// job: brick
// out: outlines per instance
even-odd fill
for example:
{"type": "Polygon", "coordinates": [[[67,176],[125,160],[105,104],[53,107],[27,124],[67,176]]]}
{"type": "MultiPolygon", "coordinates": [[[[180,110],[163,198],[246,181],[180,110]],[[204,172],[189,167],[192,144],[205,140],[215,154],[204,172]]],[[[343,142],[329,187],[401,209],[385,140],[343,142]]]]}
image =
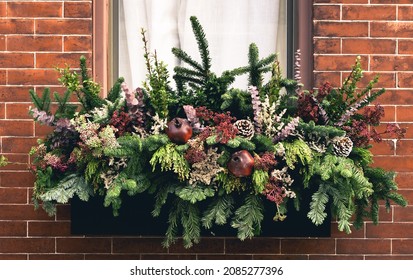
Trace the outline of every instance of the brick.
{"type": "Polygon", "coordinates": [[[34,64],[34,58],[33,54],[23,53],[0,53],[0,68],[33,68],[34,64]]]}
{"type": "Polygon", "coordinates": [[[0,85],[5,85],[6,83],[6,71],[4,70],[0,70],[0,85]]]}
{"type": "Polygon", "coordinates": [[[27,232],[26,228],[27,230],[26,222],[12,221],[0,221],[0,236],[15,236],[13,237],[21,236],[26,236],[27,232]]]}
{"type": "MultiPolygon", "coordinates": [[[[253,258],[253,256],[251,255],[237,254],[230,254],[220,255],[210,254],[206,255],[200,254],[196,256],[198,260],[252,260],[253,258]]],[[[142,259],[144,259],[144,256],[142,256],[142,259]]]]}
{"type": "Polygon", "coordinates": [[[166,253],[166,249],[162,247],[163,238],[113,238],[113,253],[166,253]]]}
{"type": "Polygon", "coordinates": [[[397,73],[398,77],[398,87],[403,88],[413,88],[413,72],[399,72],[401,73],[397,73]]]}
{"type": "MultiPolygon", "coordinates": [[[[377,76],[379,77],[378,84],[377,82],[374,86],[375,89],[387,88],[385,89],[396,88],[396,74],[393,72],[369,72],[365,71],[367,72],[363,72],[363,77],[359,83],[358,82],[358,87],[361,88],[366,87],[369,83],[372,80],[377,76]]],[[[351,72],[343,72],[343,79],[342,83],[347,78],[350,73],[351,72]]]]}
{"type": "Polygon", "coordinates": [[[34,135],[33,121],[28,121],[6,120],[0,120],[0,136],[30,136],[34,135]]]}
{"type": "Polygon", "coordinates": [[[342,19],[345,20],[376,20],[374,21],[381,20],[396,20],[396,7],[392,6],[359,5],[351,5],[347,6],[345,5],[342,9],[342,19]]]}
{"type": "Polygon", "coordinates": [[[33,205],[29,205],[27,204],[23,205],[19,205],[13,204],[14,205],[4,204],[0,204],[0,220],[14,220],[18,221],[23,220],[52,220],[53,218],[48,216],[46,212],[41,209],[35,210],[33,205]]]}
{"type": "Polygon", "coordinates": [[[195,244],[194,246],[189,249],[184,248],[182,240],[180,240],[175,244],[170,247],[169,250],[170,253],[179,253],[183,254],[192,253],[224,253],[224,239],[218,238],[203,238],[199,244],[195,244]]]}
{"type": "Polygon", "coordinates": [[[5,109],[6,105],[4,103],[0,103],[0,119],[4,119],[5,117],[5,109]]]}
{"type": "MultiPolygon", "coordinates": [[[[342,70],[343,71],[350,69],[354,65],[357,56],[351,55],[316,55],[314,58],[314,69],[320,71],[320,70],[327,71],[338,71],[342,70]]],[[[365,56],[361,56],[361,61],[362,65],[366,65],[367,63],[367,59],[369,59],[365,56]]]]}
{"type": "Polygon", "coordinates": [[[330,22],[316,21],[314,24],[314,36],[327,37],[368,37],[368,22],[330,22]]]}
{"type": "Polygon", "coordinates": [[[8,51],[62,51],[62,36],[22,36],[16,35],[18,36],[9,36],[7,40],[7,47],[8,51]]]}
{"type": "Polygon", "coordinates": [[[373,239],[337,239],[337,254],[387,254],[391,253],[391,240],[373,239]]]}
{"type": "Polygon", "coordinates": [[[37,138],[28,138],[18,137],[20,138],[15,137],[7,138],[3,137],[2,142],[2,149],[3,153],[28,153],[32,147],[37,145],[37,138]]]}
{"type": "Polygon", "coordinates": [[[332,222],[331,225],[331,238],[363,238],[364,236],[364,230],[363,228],[358,230],[354,229],[354,227],[351,228],[352,232],[351,234],[346,234],[348,233],[339,230],[338,227],[338,223],[336,222],[332,222]]]}
{"type": "Polygon", "coordinates": [[[413,258],[413,254],[411,255],[378,255],[374,256],[374,255],[369,256],[365,256],[365,260],[377,260],[381,261],[388,260],[412,260],[413,258]]]}
{"type": "Polygon", "coordinates": [[[317,54],[335,54],[340,53],[340,39],[325,39],[315,38],[314,41],[314,52],[317,54]]]}
{"type": "Polygon", "coordinates": [[[93,50],[92,49],[92,37],[90,36],[65,36],[64,39],[64,51],[68,52],[73,51],[82,51],[84,52],[93,50]]]}
{"type": "Polygon", "coordinates": [[[57,205],[56,220],[60,221],[61,220],[66,220],[66,221],[71,219],[71,209],[70,205],[57,205]]]}
{"type": "Polygon", "coordinates": [[[11,17],[62,17],[62,3],[54,2],[49,2],[45,3],[39,2],[8,2],[8,16],[11,17]]]}
{"type": "Polygon", "coordinates": [[[90,20],[69,19],[63,20],[53,20],[46,19],[42,20],[36,20],[36,33],[39,34],[83,34],[88,35],[92,33],[92,21],[90,20]]]}
{"type": "Polygon", "coordinates": [[[4,102],[31,102],[29,91],[30,87],[10,86],[0,86],[0,100],[4,102]]]}
{"type": "Polygon", "coordinates": [[[309,258],[311,260],[363,260],[365,256],[361,255],[356,255],[352,254],[348,255],[342,254],[344,255],[310,255],[309,258]]]}
{"type": "Polygon", "coordinates": [[[54,252],[55,248],[55,243],[54,238],[0,238],[0,252],[5,253],[49,253],[54,252]]]}
{"type": "Polygon", "coordinates": [[[335,243],[334,239],[287,239],[285,240],[281,240],[281,253],[284,254],[335,254],[335,243]]]}
{"type": "Polygon", "coordinates": [[[413,173],[405,172],[398,172],[396,175],[396,182],[398,185],[398,187],[402,189],[413,188],[413,183],[412,179],[413,177],[413,173]]]}
{"type": "Polygon", "coordinates": [[[410,156],[375,156],[374,158],[374,162],[373,166],[380,167],[381,167],[387,170],[391,170],[401,172],[413,172],[413,156],[408,155],[410,156]]]}
{"type": "Polygon", "coordinates": [[[396,51],[396,40],[386,39],[346,39],[346,38],[342,40],[342,53],[345,54],[394,54],[396,51]]]}
{"type": "Polygon", "coordinates": [[[29,108],[34,106],[30,103],[8,103],[5,105],[6,109],[6,119],[32,119],[32,118],[29,114],[29,108]]]}
{"type": "Polygon", "coordinates": [[[340,6],[336,5],[315,5],[313,11],[313,15],[314,19],[321,20],[340,20],[340,6]]]}
{"type": "Polygon", "coordinates": [[[34,183],[34,175],[30,172],[26,171],[20,172],[7,171],[9,172],[3,172],[0,174],[1,182],[2,187],[12,188],[19,187],[32,187],[34,183]]]}
{"type": "MultiPolygon", "coordinates": [[[[195,260],[200,258],[196,255],[192,255],[184,254],[186,255],[172,254],[142,254],[140,258],[142,260],[195,260]]],[[[210,256],[214,256],[216,255],[212,255],[210,256]]],[[[117,258],[120,259],[120,257],[117,258]]],[[[211,255],[206,255],[209,256],[211,255]]],[[[221,255],[224,256],[226,255],[221,255]]]]}
{"type": "Polygon", "coordinates": [[[384,94],[377,98],[375,102],[376,104],[387,105],[391,104],[394,105],[398,105],[413,104],[413,90],[386,90],[385,94],[384,94]]]}
{"type": "Polygon", "coordinates": [[[50,254],[29,254],[28,257],[29,260],[83,260],[85,259],[84,254],[59,254],[54,253],[50,254]]]}
{"type": "Polygon", "coordinates": [[[1,187],[0,190],[0,203],[10,204],[15,203],[27,203],[27,189],[23,188],[7,188],[1,187]]]}
{"type": "Polygon", "coordinates": [[[92,3],[75,3],[68,2],[64,3],[64,17],[67,18],[91,18],[92,16],[92,3]]]}
{"type": "MultiPolygon", "coordinates": [[[[393,142],[394,141],[388,140],[390,141],[383,141],[379,143],[374,142],[372,145],[371,152],[375,155],[394,155],[395,153],[395,146],[393,142]]],[[[397,153],[399,154],[399,152],[397,149],[397,153]]]]}
{"type": "Polygon", "coordinates": [[[6,50],[6,38],[5,36],[1,36],[0,34],[0,51],[2,51],[6,50]]]}
{"type": "Polygon", "coordinates": [[[398,9],[398,20],[404,20],[409,21],[413,20],[413,6],[399,6],[398,9]]]}
{"type": "Polygon", "coordinates": [[[0,254],[0,260],[27,260],[27,254],[0,254]]]}
{"type": "Polygon", "coordinates": [[[368,3],[369,0],[314,0],[314,3],[334,3],[351,4],[361,4],[368,3]]]}
{"type": "Polygon", "coordinates": [[[34,33],[33,20],[23,19],[0,19],[0,34],[32,34],[34,33]]]}
{"type": "Polygon", "coordinates": [[[367,225],[366,230],[366,234],[367,238],[410,238],[413,234],[413,223],[382,223],[378,225],[368,224],[367,225]]]}
{"type": "Polygon", "coordinates": [[[5,170],[21,170],[27,168],[29,161],[29,156],[25,154],[5,154],[5,155],[12,164],[10,164],[6,166],[0,168],[0,170],[4,171],[5,170]]]}
{"type": "Polygon", "coordinates": [[[0,17],[6,17],[7,13],[7,11],[6,7],[7,7],[5,2],[0,2],[0,17]]]}
{"type": "Polygon", "coordinates": [[[252,240],[247,240],[241,241],[237,239],[229,239],[229,238],[225,240],[225,253],[234,254],[250,254],[254,253],[259,254],[280,254],[280,240],[273,238],[255,238],[252,240]]]}
{"type": "Polygon", "coordinates": [[[402,56],[398,55],[400,56],[371,56],[370,59],[370,69],[373,71],[412,71],[413,69],[413,56],[402,56]]]}
{"type": "Polygon", "coordinates": [[[371,22],[370,28],[372,37],[382,37],[403,38],[409,38],[413,37],[413,22],[371,22]]]}
{"type": "Polygon", "coordinates": [[[307,260],[309,259],[309,255],[301,254],[303,255],[295,255],[282,254],[278,255],[252,255],[252,258],[255,260],[307,260]]]}
{"type": "Polygon", "coordinates": [[[79,66],[80,56],[83,55],[87,58],[87,64],[90,69],[92,63],[92,59],[91,54],[69,53],[37,53],[36,56],[36,67],[41,68],[52,68],[59,67],[61,68],[67,65],[72,68],[78,68],[79,66]]]}
{"type": "Polygon", "coordinates": [[[334,87],[341,85],[341,74],[338,72],[315,72],[314,75],[314,83],[315,87],[319,87],[325,83],[328,82],[334,87]]]}
{"type": "MultiPolygon", "coordinates": [[[[141,255],[137,254],[85,254],[85,259],[88,260],[137,260],[141,259],[141,255]]],[[[161,256],[165,256],[166,260],[170,255],[170,259],[177,259],[172,255],[166,254],[161,256]]],[[[154,258],[150,258],[150,260],[156,260],[158,255],[152,255],[150,256],[154,256],[154,258]]]]}
{"type": "Polygon", "coordinates": [[[29,222],[28,225],[28,236],[70,236],[71,234],[71,230],[70,223],[69,221],[65,222],[61,222],[53,221],[49,222],[45,221],[46,222],[29,222]]]}
{"type": "Polygon", "coordinates": [[[404,207],[396,206],[398,207],[394,207],[394,221],[397,222],[412,222],[413,220],[413,208],[412,206],[408,206],[404,207]]]}
{"type": "Polygon", "coordinates": [[[397,155],[409,155],[413,154],[413,140],[399,140],[401,141],[397,141],[397,155]]]}
{"type": "Polygon", "coordinates": [[[413,121],[413,106],[397,106],[396,111],[396,118],[398,122],[404,122],[413,121]]]}
{"type": "Polygon", "coordinates": [[[411,0],[371,0],[370,2],[373,4],[411,4],[411,0]]]}
{"type": "Polygon", "coordinates": [[[59,84],[58,79],[59,76],[57,71],[53,70],[39,69],[35,69],[31,70],[27,70],[23,71],[15,70],[9,70],[8,75],[8,83],[12,85],[31,85],[35,84],[44,85],[55,85],[59,84]]]}
{"type": "Polygon", "coordinates": [[[413,240],[405,240],[401,239],[403,240],[393,240],[392,243],[392,253],[395,254],[408,254],[412,255],[413,253],[413,240]]]}
{"type": "Polygon", "coordinates": [[[46,136],[52,132],[53,132],[54,128],[50,126],[49,126],[36,122],[35,125],[35,136],[38,137],[42,138],[46,136]]]}
{"type": "Polygon", "coordinates": [[[111,242],[110,238],[57,238],[56,252],[59,253],[111,253],[111,242]]]}
{"type": "Polygon", "coordinates": [[[401,54],[413,54],[413,40],[399,40],[398,47],[398,53],[401,54]]]}

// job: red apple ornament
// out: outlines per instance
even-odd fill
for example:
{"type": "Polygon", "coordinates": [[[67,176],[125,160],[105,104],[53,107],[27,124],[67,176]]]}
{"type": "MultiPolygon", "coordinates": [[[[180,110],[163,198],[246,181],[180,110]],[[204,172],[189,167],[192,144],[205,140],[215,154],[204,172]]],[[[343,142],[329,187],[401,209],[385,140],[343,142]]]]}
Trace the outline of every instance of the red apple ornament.
{"type": "Polygon", "coordinates": [[[246,177],[251,175],[253,171],[254,163],[254,159],[250,153],[246,150],[241,150],[237,152],[236,152],[232,155],[227,167],[230,172],[231,173],[236,177],[246,177]]]}
{"type": "Polygon", "coordinates": [[[185,144],[192,136],[192,128],[188,120],[181,118],[175,118],[168,122],[167,127],[165,130],[167,135],[172,142],[178,144],[185,144]]]}

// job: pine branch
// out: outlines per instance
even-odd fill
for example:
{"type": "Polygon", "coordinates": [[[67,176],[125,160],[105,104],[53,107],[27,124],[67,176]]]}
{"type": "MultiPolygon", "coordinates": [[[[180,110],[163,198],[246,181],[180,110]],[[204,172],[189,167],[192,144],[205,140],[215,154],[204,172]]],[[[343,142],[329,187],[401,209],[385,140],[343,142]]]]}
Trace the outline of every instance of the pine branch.
{"type": "Polygon", "coordinates": [[[210,72],[211,64],[211,60],[208,48],[208,43],[203,29],[197,18],[195,16],[191,16],[190,19],[193,31],[194,34],[197,42],[199,51],[201,56],[203,70],[206,75],[210,72]]]}
{"type": "Polygon", "coordinates": [[[210,229],[214,223],[218,225],[222,225],[226,224],[228,219],[232,213],[234,201],[233,197],[228,195],[223,195],[225,196],[220,196],[216,197],[214,201],[209,205],[206,211],[204,212],[202,220],[202,224],[206,229],[210,229]]]}
{"type": "Polygon", "coordinates": [[[236,210],[235,215],[232,221],[231,226],[238,230],[237,235],[240,240],[244,240],[252,237],[260,233],[261,229],[261,223],[263,219],[263,205],[261,200],[258,196],[254,195],[248,195],[245,199],[245,203],[240,207],[236,210]]]}

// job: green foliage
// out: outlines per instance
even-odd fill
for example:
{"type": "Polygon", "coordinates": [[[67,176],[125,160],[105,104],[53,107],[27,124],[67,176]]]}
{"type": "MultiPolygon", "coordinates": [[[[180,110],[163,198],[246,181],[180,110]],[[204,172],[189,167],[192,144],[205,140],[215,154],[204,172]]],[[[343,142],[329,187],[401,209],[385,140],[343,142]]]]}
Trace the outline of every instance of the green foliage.
{"type": "Polygon", "coordinates": [[[246,188],[246,182],[228,173],[224,172],[221,172],[217,174],[216,180],[219,186],[223,188],[226,192],[226,193],[230,193],[236,190],[245,190],[246,188]]]}
{"type": "Polygon", "coordinates": [[[259,194],[263,192],[265,188],[265,185],[268,183],[269,179],[269,175],[267,171],[260,169],[255,169],[252,175],[252,184],[256,194],[259,194]]]}
{"type": "Polygon", "coordinates": [[[317,191],[312,195],[312,200],[310,204],[310,210],[307,215],[308,218],[316,225],[321,225],[324,221],[327,216],[327,213],[325,212],[326,206],[329,200],[328,194],[326,193],[325,189],[322,184],[317,191]]]}
{"type": "Polygon", "coordinates": [[[64,96],[60,96],[57,92],[54,92],[54,98],[58,105],[57,109],[55,113],[55,118],[59,119],[62,118],[72,119],[74,116],[77,109],[77,106],[72,104],[68,104],[72,95],[72,91],[68,90],[62,95],[64,96]]]}
{"type": "Polygon", "coordinates": [[[312,150],[309,147],[302,139],[297,139],[292,142],[285,142],[283,143],[285,148],[285,158],[287,166],[292,170],[294,170],[296,166],[297,162],[298,163],[303,166],[308,166],[312,164],[313,158],[312,150]]]}
{"type": "Polygon", "coordinates": [[[45,88],[43,91],[42,95],[41,97],[37,95],[35,91],[32,89],[29,90],[30,96],[33,103],[39,111],[44,111],[48,114],[50,114],[50,107],[51,103],[50,90],[49,88],[45,88]]]}
{"type": "Polygon", "coordinates": [[[173,77],[176,81],[178,92],[178,96],[183,96],[186,103],[195,107],[200,106],[204,106],[215,111],[219,111],[221,106],[221,96],[227,92],[229,86],[234,80],[234,76],[228,72],[224,72],[219,78],[211,70],[211,60],[206,37],[204,31],[197,18],[193,16],[190,18],[192,29],[196,39],[201,59],[201,63],[196,62],[190,55],[181,49],[177,48],[172,49],[173,54],[180,60],[187,64],[191,68],[180,66],[175,67],[175,74],[173,77]]]}
{"type": "Polygon", "coordinates": [[[200,215],[199,210],[196,205],[178,198],[175,202],[169,213],[168,222],[168,227],[163,244],[164,247],[168,247],[174,243],[175,243],[178,234],[179,226],[182,225],[182,236],[185,249],[192,247],[194,243],[199,243],[200,239],[200,226],[201,228],[200,215]]]}
{"type": "Polygon", "coordinates": [[[260,233],[261,229],[261,223],[264,217],[262,212],[264,211],[262,202],[260,197],[253,195],[247,195],[244,204],[237,209],[231,224],[233,228],[237,229],[237,235],[240,240],[244,240],[252,237],[260,233]]]}
{"type": "Polygon", "coordinates": [[[251,100],[251,95],[248,91],[244,90],[236,89],[232,88],[222,95],[222,103],[220,109],[223,111],[230,111],[232,116],[236,117],[238,119],[242,119],[248,117],[253,118],[253,112],[251,100]]]}
{"type": "Polygon", "coordinates": [[[259,90],[262,86],[263,78],[263,74],[272,70],[271,64],[276,60],[276,55],[272,54],[260,60],[259,55],[259,51],[257,45],[252,42],[249,47],[249,51],[248,55],[249,65],[245,67],[241,67],[231,71],[231,74],[236,75],[244,74],[245,73],[249,73],[249,85],[256,86],[259,90]]]}
{"type": "Polygon", "coordinates": [[[107,100],[111,101],[109,102],[114,102],[119,98],[122,91],[121,86],[121,85],[124,81],[124,79],[125,78],[122,77],[118,78],[113,86],[110,90],[107,96],[107,100]]]}
{"type": "Polygon", "coordinates": [[[197,185],[193,185],[195,186],[186,186],[181,188],[177,188],[176,191],[176,195],[182,199],[183,200],[188,201],[193,204],[197,202],[202,201],[208,198],[208,197],[212,197],[216,194],[214,189],[210,187],[206,187],[204,188],[197,185]]]}
{"type": "Polygon", "coordinates": [[[55,203],[59,203],[63,204],[68,203],[71,198],[76,194],[82,201],[87,201],[92,194],[93,196],[93,191],[90,185],[86,181],[83,177],[78,174],[72,174],[74,173],[68,175],[61,179],[57,185],[43,193],[38,196],[43,202],[48,201],[53,204],[47,204],[48,208],[45,208],[49,215],[54,215],[55,211],[54,207],[50,207],[55,203]]]}
{"type": "Polygon", "coordinates": [[[169,143],[164,146],[160,147],[153,155],[150,161],[152,167],[152,171],[155,171],[157,165],[159,164],[161,168],[161,171],[172,171],[177,174],[180,180],[184,180],[189,178],[189,166],[187,162],[183,156],[176,149],[176,145],[169,143]]]}
{"type": "Polygon", "coordinates": [[[170,94],[168,83],[168,79],[169,75],[166,66],[163,62],[158,60],[156,52],[152,55],[149,53],[147,44],[148,44],[145,36],[145,32],[142,30],[141,32],[144,45],[144,49],[145,53],[144,56],[146,60],[147,72],[147,81],[144,86],[149,96],[150,105],[152,106],[161,119],[167,119],[169,112],[169,104],[175,102],[173,98],[170,94]]]}
{"type": "MultiPolygon", "coordinates": [[[[256,149],[255,144],[251,141],[243,137],[236,136],[235,138],[229,140],[226,144],[229,147],[234,149],[238,148],[247,150],[252,151],[256,149]]],[[[217,144],[215,143],[216,140],[216,136],[210,136],[215,138],[211,138],[211,140],[214,139],[215,141],[212,141],[209,143],[213,144],[217,144]]]]}
{"type": "Polygon", "coordinates": [[[226,195],[218,196],[212,201],[204,212],[202,219],[202,224],[206,229],[210,229],[214,223],[218,225],[223,225],[227,223],[227,221],[232,214],[232,210],[234,206],[234,200],[232,196],[226,195]]]}

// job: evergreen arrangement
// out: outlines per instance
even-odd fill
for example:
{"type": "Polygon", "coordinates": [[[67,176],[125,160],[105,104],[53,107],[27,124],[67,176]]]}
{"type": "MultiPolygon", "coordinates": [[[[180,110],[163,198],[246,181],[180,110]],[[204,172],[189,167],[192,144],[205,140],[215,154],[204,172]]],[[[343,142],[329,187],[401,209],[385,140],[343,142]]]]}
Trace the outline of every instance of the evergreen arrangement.
{"type": "Polygon", "coordinates": [[[74,195],[85,201],[94,196],[104,196],[104,207],[112,207],[114,216],[121,214],[122,192],[132,196],[146,192],[154,196],[155,203],[150,211],[155,218],[163,211],[168,212],[168,226],[163,246],[169,247],[181,235],[185,248],[199,242],[201,230],[217,225],[229,224],[236,229],[238,238],[244,240],[260,234],[261,223],[265,215],[272,215],[275,223],[288,219],[287,204],[293,203],[299,212],[304,189],[309,188],[313,192],[307,217],[317,226],[323,223],[329,210],[337,218],[339,230],[350,233],[352,225],[356,228],[362,227],[364,217],[378,222],[379,203],[383,200],[388,209],[391,203],[406,206],[406,201],[397,191],[394,173],[372,166],[371,141],[379,142],[385,139],[401,139],[406,131],[395,124],[379,127],[384,111],[381,106],[371,104],[384,90],[373,91],[377,77],[362,90],[357,85],[363,77],[359,58],[341,87],[333,88],[327,83],[314,91],[304,91],[297,72],[294,79],[287,79],[282,76],[276,54],[261,59],[257,46],[251,43],[249,50],[249,65],[226,71],[220,76],[212,72],[207,39],[197,17],[190,18],[202,61],[196,61],[182,49],[175,48],[171,51],[184,63],[174,70],[175,89],[170,86],[170,76],[165,66],[155,54],[148,53],[145,33],[142,31],[148,75],[143,87],[131,90],[120,77],[104,99],[100,95],[100,88],[88,75],[84,56],[80,60],[80,72],[68,68],[58,69],[61,74],[60,82],[68,89],[64,94],[52,93],[46,88],[41,95],[29,91],[35,107],[29,111],[36,122],[53,127],[53,131],[31,149],[32,169],[36,176],[33,198],[36,207],[42,206],[51,216],[55,213],[56,204],[68,203],[74,195]],[[249,87],[245,89],[232,88],[231,84],[237,75],[249,75],[249,87]],[[264,212],[263,200],[272,201],[273,209],[271,213],[264,212]],[[270,81],[264,81],[263,76],[267,72],[271,73],[270,81]],[[55,111],[51,106],[52,102],[57,104],[55,111]]]}

